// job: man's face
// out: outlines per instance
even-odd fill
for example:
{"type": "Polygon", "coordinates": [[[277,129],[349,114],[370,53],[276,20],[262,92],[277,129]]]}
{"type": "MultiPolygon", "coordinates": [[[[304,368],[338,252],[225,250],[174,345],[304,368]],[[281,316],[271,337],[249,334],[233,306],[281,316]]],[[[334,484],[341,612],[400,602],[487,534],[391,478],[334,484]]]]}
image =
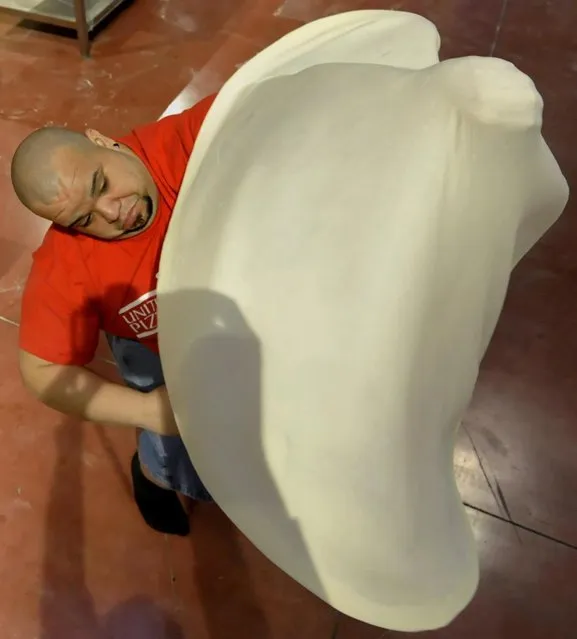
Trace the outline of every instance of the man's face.
{"type": "Polygon", "coordinates": [[[61,226],[72,229],[80,233],[108,240],[123,239],[134,236],[148,228],[156,212],[158,193],[153,180],[143,163],[128,149],[120,146],[97,132],[90,130],[86,134],[92,145],[82,149],[67,147],[59,149],[54,153],[52,167],[58,176],[56,196],[48,203],[36,204],[33,209],[37,214],[61,226]]]}

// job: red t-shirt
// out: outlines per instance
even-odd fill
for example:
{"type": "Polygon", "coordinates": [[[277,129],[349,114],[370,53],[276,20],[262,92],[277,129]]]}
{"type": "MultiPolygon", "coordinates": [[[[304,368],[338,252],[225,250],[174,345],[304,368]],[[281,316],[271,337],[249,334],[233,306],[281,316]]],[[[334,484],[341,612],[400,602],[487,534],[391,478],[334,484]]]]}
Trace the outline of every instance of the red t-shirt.
{"type": "Polygon", "coordinates": [[[53,225],[49,229],[40,247],[34,254],[32,267],[23,296],[19,343],[21,349],[49,362],[60,364],[85,365],[93,359],[101,330],[116,336],[139,340],[154,351],[158,351],[157,336],[156,283],[161,250],[172,212],[199,129],[214,99],[210,96],[184,112],[135,129],[131,134],[119,140],[137,154],[152,175],[159,192],[157,211],[150,228],[134,237],[118,241],[105,241],[71,232],[53,225]]]}

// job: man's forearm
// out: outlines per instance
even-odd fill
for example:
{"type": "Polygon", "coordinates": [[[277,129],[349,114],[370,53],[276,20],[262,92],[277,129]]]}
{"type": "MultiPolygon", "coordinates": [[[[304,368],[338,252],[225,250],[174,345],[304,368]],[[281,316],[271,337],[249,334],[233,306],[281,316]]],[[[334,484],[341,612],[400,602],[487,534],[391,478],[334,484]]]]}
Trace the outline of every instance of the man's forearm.
{"type": "Polygon", "coordinates": [[[72,366],[51,366],[42,374],[41,387],[35,389],[39,399],[49,406],[61,412],[79,417],[88,421],[111,423],[119,425],[133,426],[146,425],[144,421],[151,418],[147,414],[147,399],[146,395],[130,388],[108,381],[96,374],[82,367],[72,366]]]}
{"type": "Polygon", "coordinates": [[[139,426],[161,433],[171,434],[174,428],[170,405],[165,391],[146,394],[106,380],[88,369],[77,366],[49,364],[26,353],[21,353],[21,369],[25,383],[43,403],[61,412],[89,421],[127,426],[139,426]]]}

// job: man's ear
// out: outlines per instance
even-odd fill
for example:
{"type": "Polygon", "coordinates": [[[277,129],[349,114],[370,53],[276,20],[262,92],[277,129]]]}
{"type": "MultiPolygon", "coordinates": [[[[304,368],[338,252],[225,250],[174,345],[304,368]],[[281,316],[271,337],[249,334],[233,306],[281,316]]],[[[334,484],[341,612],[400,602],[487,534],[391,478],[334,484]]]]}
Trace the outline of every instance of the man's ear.
{"type": "Polygon", "coordinates": [[[85,136],[93,143],[97,145],[109,149],[118,148],[119,145],[113,140],[94,129],[87,129],[85,132],[85,136]]]}

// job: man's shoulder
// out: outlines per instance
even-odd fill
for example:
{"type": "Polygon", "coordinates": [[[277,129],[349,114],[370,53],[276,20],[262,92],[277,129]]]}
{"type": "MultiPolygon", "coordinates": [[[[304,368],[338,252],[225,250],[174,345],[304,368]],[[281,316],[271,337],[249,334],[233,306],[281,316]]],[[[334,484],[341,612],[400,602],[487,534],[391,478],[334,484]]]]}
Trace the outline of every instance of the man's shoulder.
{"type": "Polygon", "coordinates": [[[157,123],[161,123],[172,118],[179,120],[188,119],[197,119],[203,121],[216,98],[218,94],[213,93],[188,106],[184,106],[182,99],[178,98],[162,113],[157,123]]]}
{"type": "Polygon", "coordinates": [[[194,143],[204,120],[216,97],[215,93],[202,99],[188,108],[171,108],[164,112],[158,120],[137,126],[128,134],[118,139],[118,141],[127,145],[139,155],[138,146],[144,146],[148,143],[156,144],[160,141],[166,141],[172,136],[179,138],[185,145],[194,143]]]}
{"type": "Polygon", "coordinates": [[[209,96],[188,109],[179,113],[167,114],[156,122],[134,128],[128,135],[118,139],[120,143],[128,147],[137,155],[147,168],[162,196],[170,208],[173,207],[191,154],[203,122],[215,97],[209,96]]]}

